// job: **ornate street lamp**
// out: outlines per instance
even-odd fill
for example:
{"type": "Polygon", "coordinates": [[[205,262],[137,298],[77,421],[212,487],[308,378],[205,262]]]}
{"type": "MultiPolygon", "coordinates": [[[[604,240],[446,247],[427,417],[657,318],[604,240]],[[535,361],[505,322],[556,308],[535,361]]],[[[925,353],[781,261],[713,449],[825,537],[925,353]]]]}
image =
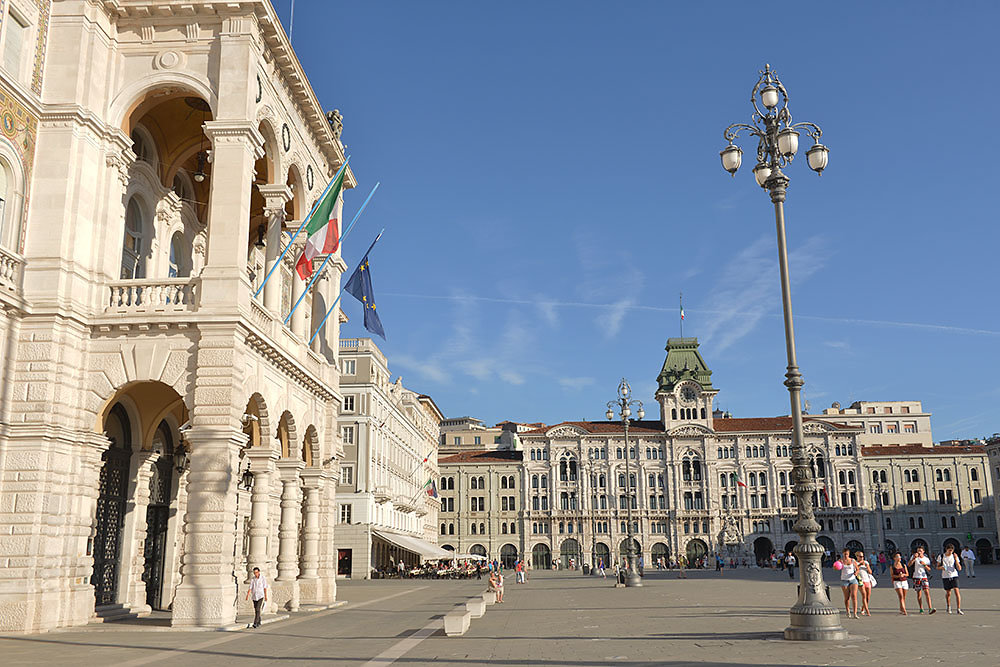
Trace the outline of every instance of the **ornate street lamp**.
{"type": "Polygon", "coordinates": [[[629,587],[641,587],[642,583],[638,573],[636,565],[635,542],[632,529],[632,491],[629,461],[630,457],[630,451],[628,437],[629,420],[632,406],[637,407],[637,420],[642,420],[645,416],[641,401],[631,399],[631,390],[627,380],[623,378],[618,386],[618,398],[607,403],[606,417],[610,421],[614,419],[616,410],[621,418],[624,428],[625,452],[625,479],[627,518],[627,557],[628,570],[625,583],[629,587]]]}
{"type": "Polygon", "coordinates": [[[800,582],[797,602],[790,610],[791,623],[784,631],[785,638],[795,640],[841,640],[847,638],[847,631],[842,627],[838,609],[831,604],[826,592],[821,566],[824,549],[815,538],[821,528],[815,519],[812,496],[815,486],[804,445],[800,391],[804,383],[796,361],[783,207],[789,180],[781,170],[792,161],[797,150],[800,130],[812,137],[815,143],[806,153],[808,166],[819,174],[827,167],[828,149],[818,142],[823,132],[816,124],[805,122],[793,123],[788,108],[788,94],[774,71],[766,64],[750,96],[754,110],[750,124],[734,123],[723,132],[728,144],[720,153],[724,169],[734,175],[740,166],[742,151],[733,143],[742,131],[757,138],[757,163],[753,170],[756,182],[769,193],[775,209],[787,359],[786,386],[789,390],[793,428],[792,452],[794,489],[797,501],[797,518],[794,529],[800,538],[794,551],[800,566],[800,582]]]}

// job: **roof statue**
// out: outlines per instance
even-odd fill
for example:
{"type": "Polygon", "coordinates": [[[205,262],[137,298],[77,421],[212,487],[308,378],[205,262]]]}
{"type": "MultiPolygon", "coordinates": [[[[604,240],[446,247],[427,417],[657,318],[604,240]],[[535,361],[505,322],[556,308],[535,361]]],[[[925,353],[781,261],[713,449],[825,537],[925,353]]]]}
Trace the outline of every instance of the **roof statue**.
{"type": "Polygon", "coordinates": [[[339,140],[341,136],[343,128],[343,117],[339,111],[339,109],[335,109],[326,113],[326,118],[329,123],[335,139],[339,140]]]}

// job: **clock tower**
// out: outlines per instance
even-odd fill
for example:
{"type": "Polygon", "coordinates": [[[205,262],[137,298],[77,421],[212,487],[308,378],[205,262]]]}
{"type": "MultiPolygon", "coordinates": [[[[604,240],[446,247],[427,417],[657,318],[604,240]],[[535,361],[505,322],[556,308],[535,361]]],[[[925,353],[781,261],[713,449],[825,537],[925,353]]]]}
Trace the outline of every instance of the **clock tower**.
{"type": "Polygon", "coordinates": [[[658,379],[656,398],[661,408],[661,420],[666,431],[681,424],[693,423],[712,428],[713,401],[718,391],[711,384],[711,371],[698,351],[699,344],[696,337],[669,338],[666,347],[667,355],[658,379]]]}

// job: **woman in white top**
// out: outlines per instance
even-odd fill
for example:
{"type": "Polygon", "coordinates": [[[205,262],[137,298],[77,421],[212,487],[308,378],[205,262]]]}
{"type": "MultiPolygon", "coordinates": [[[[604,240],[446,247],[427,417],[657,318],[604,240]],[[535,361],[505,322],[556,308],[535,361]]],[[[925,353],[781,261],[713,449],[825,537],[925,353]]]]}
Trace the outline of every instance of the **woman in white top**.
{"type": "Polygon", "coordinates": [[[841,577],[841,584],[844,595],[845,606],[848,618],[858,618],[858,562],[852,557],[849,549],[844,549],[840,560],[842,567],[840,571],[841,577]]]}
{"type": "Polygon", "coordinates": [[[858,574],[860,581],[859,592],[861,599],[861,614],[871,616],[869,608],[869,602],[872,588],[874,584],[874,577],[870,563],[865,558],[863,551],[858,551],[855,555],[858,565],[858,574]]]}

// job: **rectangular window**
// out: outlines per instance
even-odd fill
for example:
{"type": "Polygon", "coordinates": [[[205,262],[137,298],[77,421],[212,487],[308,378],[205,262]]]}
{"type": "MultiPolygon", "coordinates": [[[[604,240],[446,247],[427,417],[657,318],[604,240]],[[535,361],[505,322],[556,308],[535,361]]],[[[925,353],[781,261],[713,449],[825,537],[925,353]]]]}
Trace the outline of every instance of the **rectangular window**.
{"type": "Polygon", "coordinates": [[[341,361],[342,365],[342,374],[347,375],[356,375],[356,360],[352,359],[345,359],[341,361]]]}
{"type": "Polygon", "coordinates": [[[474,439],[474,443],[475,445],[479,445],[482,444],[481,441],[481,437],[479,436],[475,436],[474,439]]]}
{"type": "Polygon", "coordinates": [[[353,476],[353,466],[345,465],[341,467],[341,477],[340,484],[352,485],[354,483],[353,476]]]}
{"type": "Polygon", "coordinates": [[[886,423],[886,433],[893,434],[899,434],[899,423],[897,422],[886,423]]]}
{"type": "Polygon", "coordinates": [[[881,423],[874,423],[870,425],[870,433],[875,434],[881,434],[883,431],[881,423]]]}
{"type": "Polygon", "coordinates": [[[342,438],[343,442],[347,445],[351,445],[355,444],[354,435],[354,426],[342,426],[342,438]]]}
{"type": "Polygon", "coordinates": [[[22,80],[22,66],[24,53],[28,37],[29,23],[12,11],[8,15],[6,25],[4,26],[5,38],[3,61],[4,68],[18,80],[22,80]]]}
{"type": "Polygon", "coordinates": [[[501,436],[494,436],[494,444],[500,444],[501,442],[501,436]]]}
{"type": "Polygon", "coordinates": [[[901,408],[901,412],[905,414],[906,414],[910,413],[910,409],[908,406],[904,406],[901,408]]]}
{"type": "Polygon", "coordinates": [[[343,412],[348,412],[353,413],[355,410],[355,396],[351,395],[343,396],[343,412]]]}
{"type": "Polygon", "coordinates": [[[348,524],[352,523],[352,506],[349,504],[340,504],[340,523],[348,524]]]}
{"type": "Polygon", "coordinates": [[[461,445],[461,437],[459,436],[455,436],[453,440],[454,445],[461,445]]]}
{"type": "Polygon", "coordinates": [[[903,427],[904,433],[917,433],[917,427],[916,423],[904,423],[903,427]]]}

